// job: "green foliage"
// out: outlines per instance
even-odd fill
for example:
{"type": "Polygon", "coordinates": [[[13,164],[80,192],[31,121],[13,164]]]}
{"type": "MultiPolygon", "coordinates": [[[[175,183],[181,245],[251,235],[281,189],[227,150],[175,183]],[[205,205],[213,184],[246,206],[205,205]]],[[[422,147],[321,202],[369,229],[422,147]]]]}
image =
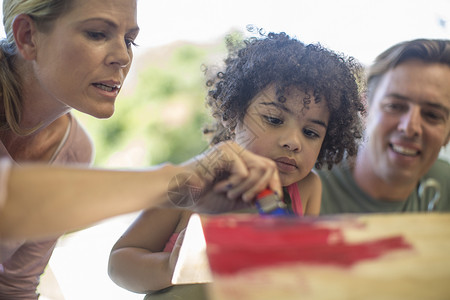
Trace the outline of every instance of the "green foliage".
{"type": "MultiPolygon", "coordinates": [[[[208,63],[210,55],[224,54],[224,46],[203,47],[192,45],[178,47],[162,59],[152,60],[150,54],[150,63],[137,74],[137,81],[132,92],[122,91],[116,102],[116,112],[112,117],[106,120],[99,120],[89,116],[74,112],[87,129],[93,138],[96,149],[95,166],[102,166],[111,165],[144,166],[153,165],[168,161],[175,163],[179,163],[188,159],[207,148],[207,143],[202,133],[202,128],[209,119],[209,113],[204,103],[206,90],[204,74],[201,69],[202,64],[208,63]],[[110,163],[111,159],[118,155],[133,162],[110,163]]],[[[131,82],[125,82],[126,87],[131,82]]],[[[139,63],[136,59],[133,64],[139,63]]]]}

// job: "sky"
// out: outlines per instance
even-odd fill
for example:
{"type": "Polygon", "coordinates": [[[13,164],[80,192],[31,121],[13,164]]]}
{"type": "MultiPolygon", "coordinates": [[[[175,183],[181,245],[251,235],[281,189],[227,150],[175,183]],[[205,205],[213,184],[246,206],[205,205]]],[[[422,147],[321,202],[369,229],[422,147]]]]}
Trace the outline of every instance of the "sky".
{"type": "MultiPolygon", "coordinates": [[[[450,0],[250,0],[138,0],[138,22],[141,29],[137,42],[140,46],[137,50],[137,54],[150,48],[181,40],[202,43],[215,42],[232,30],[246,31],[246,25],[251,24],[264,29],[267,32],[284,32],[304,42],[311,43],[319,42],[323,45],[333,50],[353,56],[365,64],[370,64],[376,55],[399,41],[417,38],[450,38],[450,0]]],[[[1,25],[1,37],[5,35],[1,25]]]]}
{"type": "Polygon", "coordinates": [[[137,41],[144,49],[176,40],[185,40],[197,42],[205,42],[217,40],[233,28],[245,32],[246,24],[252,24],[267,31],[284,32],[310,44],[318,42],[331,49],[354,57],[366,64],[371,63],[376,56],[390,46],[400,41],[417,38],[450,38],[450,0],[303,0],[166,0],[162,1],[146,0],[138,0],[138,20],[141,31],[137,41]]]}

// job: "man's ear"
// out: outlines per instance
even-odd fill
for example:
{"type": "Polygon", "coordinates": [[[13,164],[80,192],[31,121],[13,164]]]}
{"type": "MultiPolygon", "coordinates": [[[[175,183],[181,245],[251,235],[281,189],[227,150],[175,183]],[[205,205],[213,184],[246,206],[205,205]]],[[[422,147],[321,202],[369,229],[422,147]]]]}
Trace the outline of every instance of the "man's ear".
{"type": "Polygon", "coordinates": [[[31,18],[29,15],[21,14],[16,16],[13,22],[12,26],[14,37],[18,52],[27,60],[31,60],[35,59],[37,51],[34,37],[37,31],[35,22],[31,18]]]}
{"type": "Polygon", "coordinates": [[[450,131],[445,142],[444,143],[443,147],[444,145],[444,147],[448,145],[450,141],[450,131]]]}

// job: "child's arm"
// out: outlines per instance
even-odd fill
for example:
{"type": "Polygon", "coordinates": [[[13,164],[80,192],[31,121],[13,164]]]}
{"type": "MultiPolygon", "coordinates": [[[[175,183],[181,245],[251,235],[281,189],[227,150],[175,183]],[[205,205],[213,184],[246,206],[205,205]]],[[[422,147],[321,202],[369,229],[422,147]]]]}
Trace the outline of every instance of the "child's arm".
{"type": "Polygon", "coordinates": [[[299,189],[302,200],[303,211],[305,216],[318,216],[320,212],[321,201],[322,193],[322,184],[319,176],[312,170],[304,179],[298,182],[299,189]]]}
{"type": "Polygon", "coordinates": [[[172,252],[163,252],[166,243],[174,232],[180,232],[186,227],[191,212],[179,209],[159,208],[154,208],[143,212],[116,243],[112,249],[109,260],[108,272],[111,279],[120,286],[128,290],[139,293],[145,293],[171,286],[171,282],[172,276],[179,252],[183,234],[180,235],[172,252]]]}

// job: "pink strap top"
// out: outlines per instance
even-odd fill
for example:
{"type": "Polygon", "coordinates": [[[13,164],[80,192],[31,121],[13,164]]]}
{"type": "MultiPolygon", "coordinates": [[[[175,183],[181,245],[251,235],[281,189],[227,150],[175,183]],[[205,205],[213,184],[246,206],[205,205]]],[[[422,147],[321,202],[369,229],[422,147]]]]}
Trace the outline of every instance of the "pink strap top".
{"type": "MultiPolygon", "coordinates": [[[[28,299],[26,300],[39,299],[36,290],[39,283],[39,277],[43,272],[50,258],[58,237],[52,237],[50,238],[36,241],[20,240],[8,240],[0,239],[0,299],[28,299]]],[[[50,163],[59,164],[84,164],[89,165],[93,160],[93,146],[90,138],[85,130],[78,121],[69,114],[71,122],[66,135],[52,158],[50,163]]],[[[1,184],[3,201],[5,202],[8,168],[2,167],[0,171],[1,184]]],[[[9,164],[16,164],[1,141],[0,142],[0,159],[5,160],[9,160],[9,164]]]]}
{"type": "Polygon", "coordinates": [[[173,249],[178,238],[179,234],[180,233],[173,233],[170,238],[168,242],[166,244],[163,250],[163,252],[171,252],[173,249]]]}
{"type": "Polygon", "coordinates": [[[291,199],[293,212],[297,215],[299,216],[303,216],[303,209],[300,195],[297,182],[294,183],[286,187],[291,199]]]}

